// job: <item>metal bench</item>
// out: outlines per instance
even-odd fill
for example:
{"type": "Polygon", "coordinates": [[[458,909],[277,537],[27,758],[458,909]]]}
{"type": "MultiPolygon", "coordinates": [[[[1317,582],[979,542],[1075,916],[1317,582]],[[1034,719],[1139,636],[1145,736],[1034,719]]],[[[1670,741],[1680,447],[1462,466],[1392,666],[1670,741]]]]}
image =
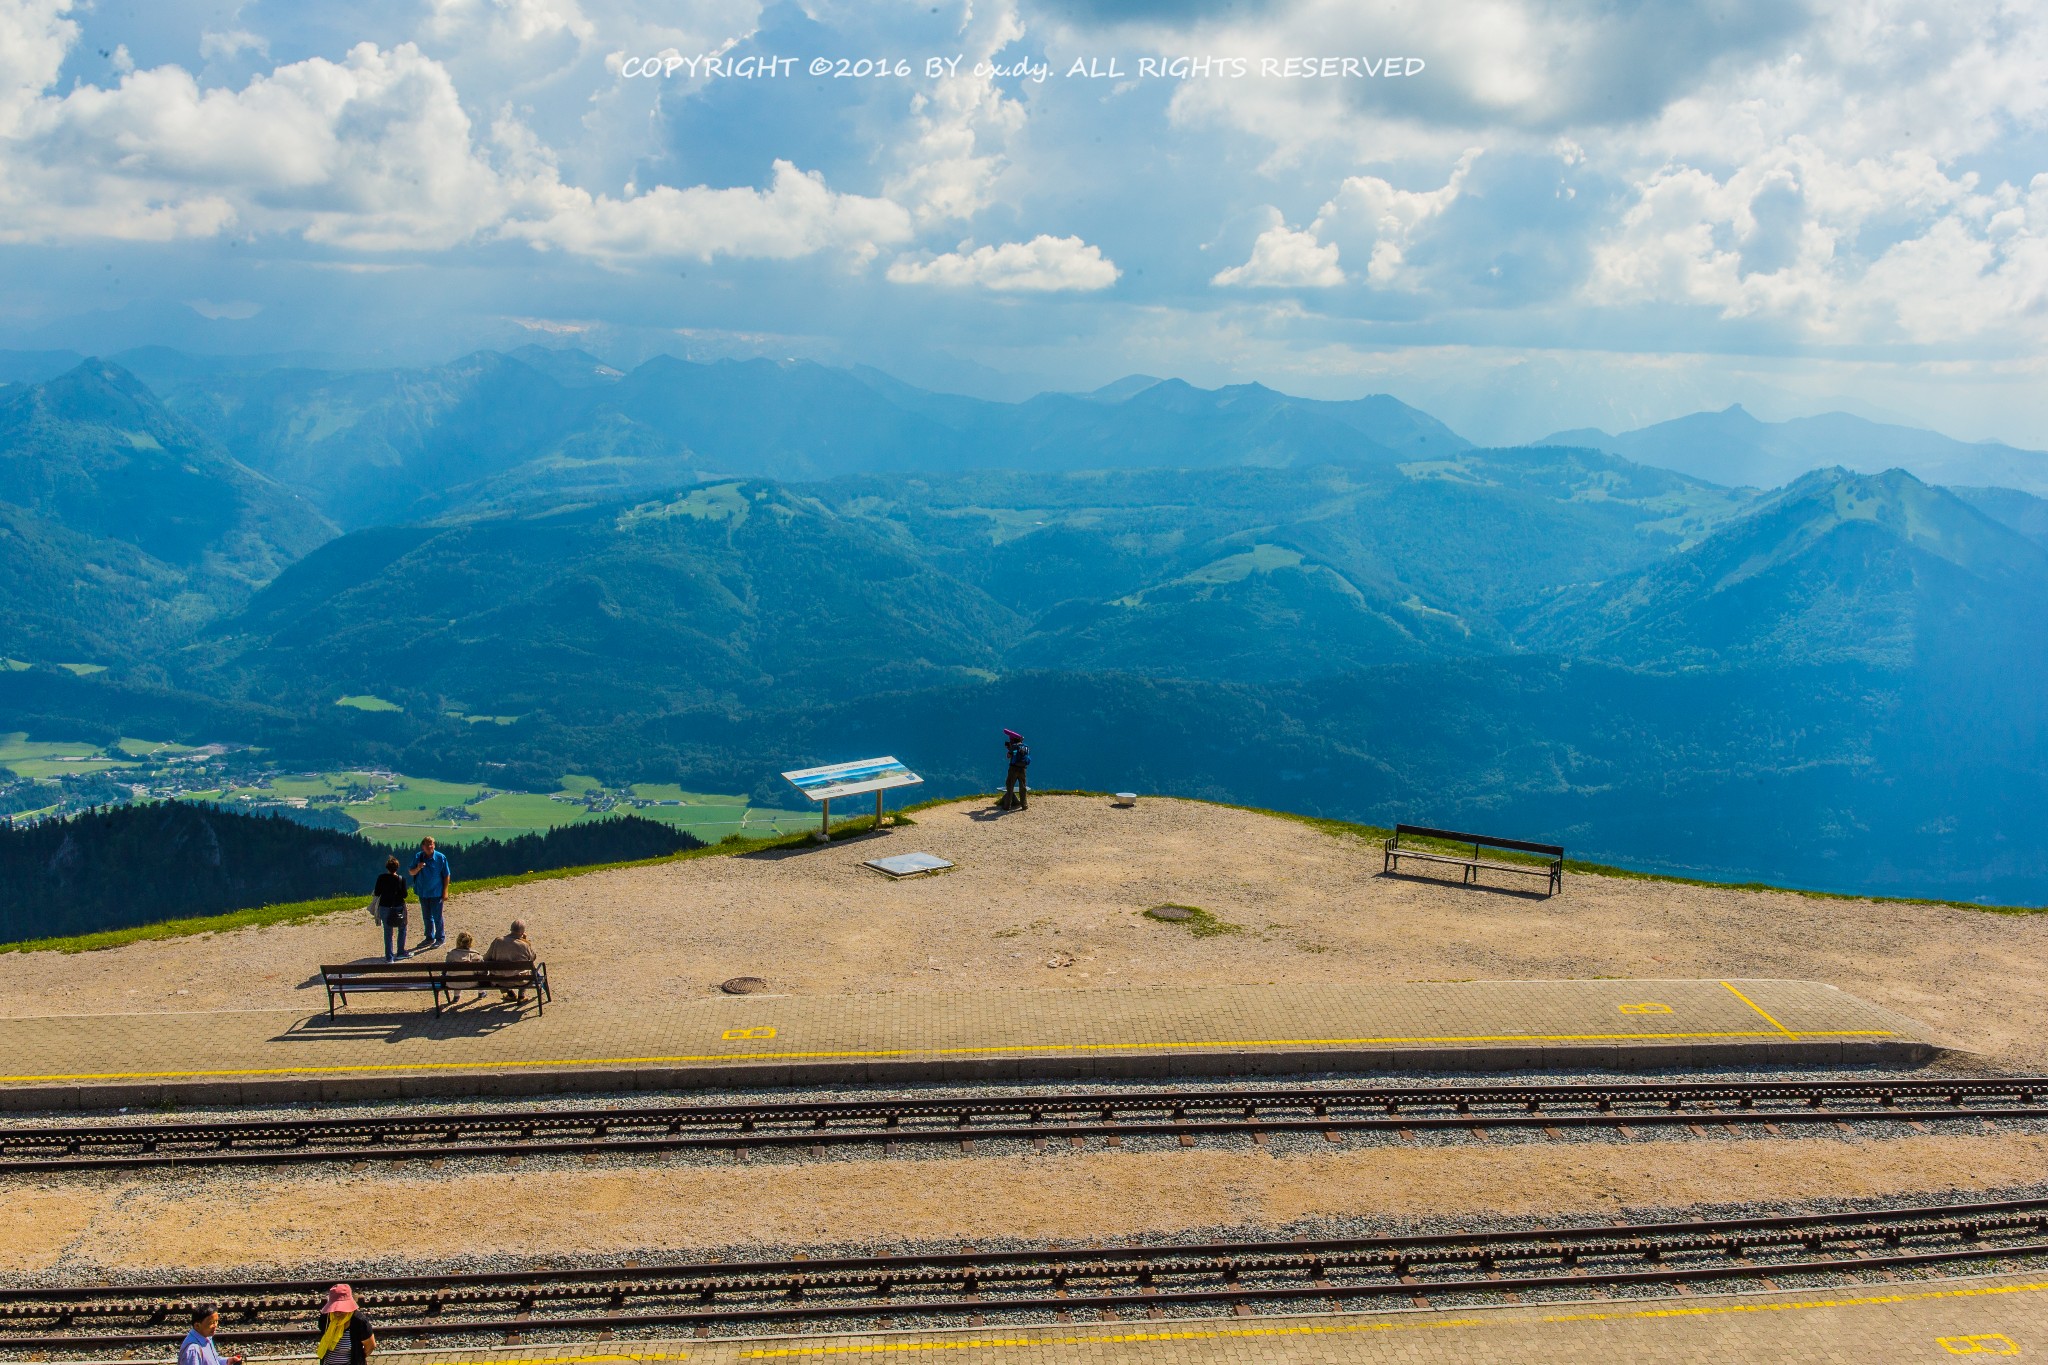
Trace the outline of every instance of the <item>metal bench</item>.
{"type": "Polygon", "coordinates": [[[325,965],[319,969],[327,992],[330,1018],[334,1015],[338,1003],[346,1007],[350,993],[421,991],[432,992],[436,1017],[465,990],[533,991],[538,1013],[542,1014],[551,994],[545,964],[498,961],[459,963],[409,961],[392,963],[379,962],[325,965]]]}
{"type": "Polygon", "coordinates": [[[1402,858],[1455,865],[1464,868],[1463,882],[1472,885],[1481,869],[1546,877],[1550,894],[1561,894],[1565,851],[1561,846],[1397,823],[1393,834],[1384,842],[1384,872],[1393,873],[1402,858]],[[1527,863],[1485,859],[1482,855],[1483,847],[1542,855],[1550,861],[1542,863],[1527,863]],[[1404,839],[1473,845],[1471,854],[1447,852],[1441,849],[1403,845],[1404,839]]]}

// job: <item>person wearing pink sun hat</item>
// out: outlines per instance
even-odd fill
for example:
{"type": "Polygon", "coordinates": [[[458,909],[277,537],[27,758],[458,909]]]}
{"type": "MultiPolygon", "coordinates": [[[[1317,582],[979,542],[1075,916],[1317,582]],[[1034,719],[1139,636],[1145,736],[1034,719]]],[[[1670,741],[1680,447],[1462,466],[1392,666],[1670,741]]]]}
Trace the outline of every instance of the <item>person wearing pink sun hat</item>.
{"type": "Polygon", "coordinates": [[[340,1283],[330,1288],[321,1316],[321,1334],[316,1351],[317,1365],[364,1365],[366,1357],[377,1349],[373,1328],[366,1314],[362,1312],[348,1284],[340,1283]]]}
{"type": "Polygon", "coordinates": [[[1029,748],[1021,734],[1005,727],[1004,731],[1007,771],[1004,793],[998,804],[1003,808],[1028,809],[1028,792],[1027,771],[1031,760],[1029,748]]]}

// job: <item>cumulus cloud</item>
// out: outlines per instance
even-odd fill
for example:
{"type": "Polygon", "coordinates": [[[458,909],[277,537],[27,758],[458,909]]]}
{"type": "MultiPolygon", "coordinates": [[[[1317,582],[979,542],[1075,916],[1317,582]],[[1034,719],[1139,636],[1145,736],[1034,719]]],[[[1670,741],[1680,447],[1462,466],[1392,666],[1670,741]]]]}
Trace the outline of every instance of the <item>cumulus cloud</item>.
{"type": "Polygon", "coordinates": [[[1249,259],[1244,264],[1224,269],[1213,276],[1211,282],[1216,286],[1326,288],[1343,284],[1347,279],[1340,265],[1338,247],[1319,241],[1314,230],[1289,229],[1277,210],[1269,210],[1269,225],[1256,239],[1249,259]]]}
{"type": "Polygon", "coordinates": [[[1661,117],[1608,149],[1608,156],[1650,163],[1633,175],[1619,214],[1601,234],[1583,296],[1593,304],[1687,303],[1726,317],[1774,322],[1806,339],[1933,342],[1988,335],[2041,338],[2047,285],[2043,178],[1991,183],[1966,164],[2015,129],[2048,129],[2048,34],[2001,0],[1933,6],[1895,0],[1830,17],[1792,55],[1754,69],[1734,90],[1675,102],[1661,117]]]}
{"type": "Polygon", "coordinates": [[[269,56],[268,41],[261,36],[248,30],[234,29],[223,31],[206,31],[201,34],[199,48],[201,56],[208,59],[231,59],[246,51],[265,57],[269,56]]]}
{"type": "Polygon", "coordinates": [[[914,133],[900,152],[907,168],[887,186],[890,197],[913,206],[921,224],[969,219],[987,204],[991,186],[1005,163],[1004,149],[1009,138],[1023,127],[1026,115],[1021,103],[1005,95],[985,68],[995,54],[1024,36],[1024,27],[1012,3],[968,6],[963,23],[961,59],[929,91],[919,90],[910,97],[914,133]]]}
{"type": "Polygon", "coordinates": [[[1365,275],[1374,285],[1392,285],[1401,273],[1406,251],[1458,198],[1480,149],[1468,148],[1455,162],[1444,185],[1428,191],[1403,190],[1380,177],[1362,175],[1347,178],[1320,211],[1312,230],[1315,234],[1355,240],[1370,249],[1365,275]]]}
{"type": "Polygon", "coordinates": [[[577,0],[432,0],[428,31],[438,37],[473,38],[481,35],[516,43],[526,43],[563,34],[581,41],[595,37],[597,27],[582,11],[577,0]]]}
{"type": "Polygon", "coordinates": [[[1391,0],[1365,7],[1348,0],[1283,0],[1270,4],[1163,13],[1159,8],[1106,13],[1127,40],[1160,53],[1226,53],[1251,59],[1313,56],[1416,56],[1429,64],[1417,79],[1355,81],[1262,79],[1189,81],[1173,96],[1174,117],[1186,126],[1233,128],[1269,141],[1290,162],[1311,146],[1334,145],[1380,156],[1389,136],[1400,136],[1411,151],[1435,154],[1468,142],[1483,128],[1545,135],[1573,127],[1621,125],[1654,116],[1675,98],[1716,85],[1730,68],[1782,49],[1807,21],[1807,5],[1776,0],[1735,0],[1711,6],[1633,2],[1589,7],[1566,0],[1473,0],[1450,7],[1431,0],[1391,0]]]}
{"type": "Polygon", "coordinates": [[[834,193],[817,173],[805,173],[786,161],[776,161],[768,190],[656,187],[629,198],[615,199],[557,183],[535,188],[533,198],[546,204],[544,215],[510,220],[503,229],[507,235],[614,263],[651,257],[691,257],[708,261],[719,255],[787,260],[837,248],[865,261],[882,245],[901,242],[911,237],[911,215],[893,201],[834,193]]]}
{"type": "MultiPolygon", "coordinates": [[[[205,88],[185,69],[171,65],[127,73],[113,88],[79,84],[60,97],[46,93],[78,33],[65,0],[12,0],[0,14],[0,241],[56,241],[95,237],[157,241],[234,231],[296,235],[310,242],[355,252],[431,251],[494,238],[510,238],[614,263],[636,258],[729,256],[785,259],[837,248],[860,260],[910,237],[910,215],[891,201],[833,193],[819,176],[776,161],[768,189],[661,186],[619,197],[593,193],[563,181],[551,151],[508,111],[480,138],[445,66],[414,45],[358,44],[339,62],[316,57],[280,66],[237,89],[205,88]]],[[[582,22],[573,0],[448,0],[440,18],[527,26],[538,37],[575,30],[582,22]]]]}
{"type": "Polygon", "coordinates": [[[963,243],[959,250],[924,260],[900,259],[889,266],[886,277],[893,282],[961,287],[976,286],[998,292],[1027,292],[1096,291],[1112,286],[1121,272],[1097,248],[1076,237],[1040,235],[1027,242],[972,248],[963,243]]]}

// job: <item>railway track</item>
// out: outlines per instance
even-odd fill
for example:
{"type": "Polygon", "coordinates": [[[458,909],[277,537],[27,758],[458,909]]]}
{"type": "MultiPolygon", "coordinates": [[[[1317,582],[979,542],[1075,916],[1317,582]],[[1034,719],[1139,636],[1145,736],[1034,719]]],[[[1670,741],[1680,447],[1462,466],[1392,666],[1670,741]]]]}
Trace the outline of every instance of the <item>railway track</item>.
{"type": "Polygon", "coordinates": [[[56,1127],[0,1126],[0,1174],[199,1165],[657,1152],[693,1149],[822,1149],[842,1143],[1119,1142],[1137,1138],[1176,1138],[1187,1145],[1206,1135],[1320,1134],[1340,1142],[1346,1133],[1414,1133],[1437,1130],[1541,1129],[1555,1136],[1569,1129],[1763,1128],[1818,1124],[1927,1123],[2048,1117],[2048,1077],[1859,1080],[1836,1077],[1816,1080],[1534,1085],[1346,1086],[1322,1089],[1195,1089],[1112,1093],[994,1092],[961,1097],[780,1103],[672,1104],[634,1108],[482,1110],[406,1115],[183,1123],[113,1121],[56,1127]]]}
{"type": "MultiPolygon", "coordinates": [[[[351,1279],[382,1340],[403,1340],[730,1331],[777,1326],[850,1330],[917,1322],[1149,1317],[1203,1310],[1341,1311],[1493,1298],[1536,1291],[1587,1294],[1639,1286],[1781,1285],[1814,1277],[1896,1278],[1899,1271],[1982,1269],[1997,1261],[2048,1255],[2048,1199],[1655,1224],[1281,1242],[1149,1245],[351,1279]]],[[[0,1350],[67,1351],[162,1345],[176,1341],[192,1304],[211,1303],[223,1311],[223,1343],[308,1342],[326,1280],[0,1290],[0,1350]]]]}

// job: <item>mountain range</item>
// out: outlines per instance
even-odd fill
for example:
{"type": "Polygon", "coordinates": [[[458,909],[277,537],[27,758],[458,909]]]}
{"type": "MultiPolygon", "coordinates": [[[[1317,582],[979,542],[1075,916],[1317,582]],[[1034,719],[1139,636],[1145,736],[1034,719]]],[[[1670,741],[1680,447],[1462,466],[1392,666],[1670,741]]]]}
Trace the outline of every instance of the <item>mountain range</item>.
{"type": "Polygon", "coordinates": [[[1588,447],[1725,485],[1770,488],[1782,485],[1817,467],[1839,465],[1867,475],[1903,467],[1929,483],[2002,486],[2038,494],[2048,493],[2048,455],[1995,442],[1962,442],[1934,432],[1833,412],[1781,422],[1765,422],[1736,405],[1717,412],[1700,412],[1616,435],[1592,428],[1560,431],[1542,443],[1588,447]]]}
{"type": "MultiPolygon", "coordinates": [[[[936,793],[988,786],[986,733],[1019,722],[1053,785],[1183,792],[1333,815],[1495,828],[1630,865],[1848,889],[2048,899],[2048,857],[2022,817],[2048,797],[2048,710],[2036,684],[2048,654],[2048,501],[2005,483],[1938,484],[1826,443],[1872,426],[1773,424],[1718,413],[1729,461],[1833,450],[1765,492],[1664,466],[1712,454],[1714,423],[1483,449],[1397,399],[1300,400],[1254,384],[1210,391],[1139,375],[1097,391],[1002,404],[919,391],[876,372],[796,363],[654,361],[624,373],[582,352],[527,349],[416,371],[341,372],[148,352],[0,390],[0,655],[31,665],[0,673],[0,727],[258,742],[289,762],[367,764],[540,787],[571,771],[777,796],[773,773],[871,748],[911,758],[936,793]]],[[[1985,450],[1921,433],[1930,460],[1985,450]]],[[[2018,476],[2039,456],[1998,448],[2018,476]]]]}

